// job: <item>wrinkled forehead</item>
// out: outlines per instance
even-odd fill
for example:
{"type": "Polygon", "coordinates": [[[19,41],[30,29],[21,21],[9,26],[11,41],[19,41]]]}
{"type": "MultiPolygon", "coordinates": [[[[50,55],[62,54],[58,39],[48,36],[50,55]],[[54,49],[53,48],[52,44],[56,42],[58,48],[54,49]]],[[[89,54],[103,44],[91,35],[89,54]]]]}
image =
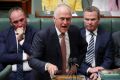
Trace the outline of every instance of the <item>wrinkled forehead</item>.
{"type": "Polygon", "coordinates": [[[20,10],[16,10],[12,12],[11,11],[10,18],[11,19],[21,17],[25,16],[24,13],[20,10]]]}

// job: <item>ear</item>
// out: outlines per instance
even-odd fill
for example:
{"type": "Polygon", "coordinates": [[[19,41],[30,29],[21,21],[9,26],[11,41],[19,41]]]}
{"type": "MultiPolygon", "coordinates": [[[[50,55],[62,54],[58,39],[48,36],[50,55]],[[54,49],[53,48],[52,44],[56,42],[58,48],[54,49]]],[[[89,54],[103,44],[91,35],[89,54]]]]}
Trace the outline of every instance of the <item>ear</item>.
{"type": "Polygon", "coordinates": [[[53,20],[55,23],[55,17],[53,15],[53,20]]]}

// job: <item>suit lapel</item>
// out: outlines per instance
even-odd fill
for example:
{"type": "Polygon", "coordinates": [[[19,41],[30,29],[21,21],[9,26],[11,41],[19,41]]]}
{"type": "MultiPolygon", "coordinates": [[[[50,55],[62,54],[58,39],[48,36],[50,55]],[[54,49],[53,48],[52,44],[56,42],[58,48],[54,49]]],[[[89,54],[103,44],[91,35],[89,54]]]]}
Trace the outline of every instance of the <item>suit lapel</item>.
{"type": "Polygon", "coordinates": [[[85,28],[82,28],[81,32],[81,36],[86,40],[86,33],[85,28]]]}
{"type": "Polygon", "coordinates": [[[13,28],[10,28],[9,33],[8,31],[7,41],[7,43],[8,41],[7,46],[10,51],[17,51],[17,46],[15,33],[13,28]]]}
{"type": "MultiPolygon", "coordinates": [[[[29,26],[26,27],[25,36],[25,41],[23,42],[28,42],[32,40],[30,40],[32,35],[32,34],[31,30],[29,26]]],[[[24,45],[24,44],[23,43],[23,45],[24,45]]]]}
{"type": "Polygon", "coordinates": [[[51,36],[50,40],[51,38],[50,42],[51,40],[52,45],[50,45],[55,48],[53,49],[56,49],[58,54],[58,56],[62,56],[60,54],[61,52],[59,40],[59,38],[56,31],[55,27],[52,27],[52,29],[50,29],[50,34],[51,32],[50,38],[51,36]],[[56,47],[52,46],[53,45],[56,45],[54,46],[56,47]]]}
{"type": "Polygon", "coordinates": [[[55,56],[52,56],[56,59],[57,59],[56,63],[58,66],[60,70],[62,62],[61,50],[59,40],[57,33],[54,26],[53,28],[52,26],[52,29],[50,29],[50,35],[49,33],[50,37],[49,35],[50,38],[47,39],[49,39],[48,42],[49,40],[49,45],[50,47],[48,48],[53,49],[50,51],[55,51],[50,53],[55,56]]]}
{"type": "MultiPolygon", "coordinates": [[[[102,38],[105,38],[103,37],[102,36],[102,32],[99,28],[98,30],[96,39],[95,48],[95,54],[96,58],[95,56],[96,60],[97,60],[98,54],[96,53],[99,53],[98,50],[100,48],[101,44],[105,45],[102,43],[102,38]]],[[[96,62],[97,62],[97,61],[96,61],[96,62]]]]}

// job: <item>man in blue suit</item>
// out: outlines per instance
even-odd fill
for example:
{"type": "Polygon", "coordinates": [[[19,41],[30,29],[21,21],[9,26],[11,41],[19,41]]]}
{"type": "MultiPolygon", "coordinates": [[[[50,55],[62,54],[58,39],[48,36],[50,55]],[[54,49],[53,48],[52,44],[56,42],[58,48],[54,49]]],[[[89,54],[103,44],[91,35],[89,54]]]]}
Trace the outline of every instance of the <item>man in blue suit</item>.
{"type": "Polygon", "coordinates": [[[55,24],[55,25],[46,28],[37,33],[34,38],[32,46],[32,50],[31,50],[33,54],[29,61],[30,65],[32,68],[37,70],[38,76],[39,76],[41,80],[51,80],[51,79],[56,73],[59,74],[73,74],[77,72],[75,71],[76,63],[80,65],[84,57],[86,52],[87,44],[85,40],[81,37],[79,28],[75,26],[69,24],[71,24],[72,13],[71,9],[68,5],[64,4],[60,4],[60,6],[59,4],[55,10],[53,19],[55,24]],[[65,42],[66,48],[65,46],[66,52],[66,53],[63,57],[65,56],[66,60],[65,65],[61,65],[63,64],[62,56],[62,48],[60,44],[62,43],[61,38],[62,40],[61,34],[64,34],[65,38],[65,42]],[[73,64],[72,68],[68,68],[70,67],[68,64],[70,59],[71,60],[73,64]],[[63,66],[66,67],[65,73],[63,72],[61,72],[63,68],[62,68],[63,66]]]}
{"type": "MultiPolygon", "coordinates": [[[[94,50],[92,54],[90,55],[86,53],[86,57],[84,61],[81,66],[80,70],[79,70],[82,74],[86,75],[90,75],[90,78],[94,80],[95,79],[97,78],[97,74],[96,73],[104,69],[109,69],[111,66],[113,62],[113,55],[112,40],[111,33],[109,32],[107,32],[99,27],[98,27],[100,19],[100,13],[99,9],[93,6],[86,8],[84,12],[84,21],[85,27],[80,30],[83,38],[86,39],[87,43],[88,41],[88,45],[91,43],[89,42],[91,37],[90,33],[91,34],[92,33],[93,34],[94,42],[93,46],[94,46],[93,48],[94,50]],[[87,63],[90,61],[90,56],[93,55],[91,59],[92,60],[91,64],[87,63]],[[87,55],[89,55],[88,57],[87,59],[87,55]]],[[[88,46],[87,49],[88,51],[88,46]]]]}
{"type": "Polygon", "coordinates": [[[19,67],[18,69],[18,64],[21,64],[22,68],[23,75],[21,79],[19,79],[19,80],[23,79],[24,80],[35,80],[33,75],[32,68],[28,65],[28,61],[30,54],[31,56],[30,49],[33,37],[37,30],[34,29],[28,25],[27,24],[27,18],[24,11],[19,7],[15,7],[15,8],[10,9],[9,14],[9,18],[11,25],[8,29],[4,30],[0,33],[0,62],[4,67],[9,64],[13,65],[12,66],[12,71],[10,75],[9,74],[9,78],[8,75],[6,80],[18,80],[18,75],[17,76],[18,71],[19,67]],[[19,50],[20,48],[21,52],[19,50]]]}

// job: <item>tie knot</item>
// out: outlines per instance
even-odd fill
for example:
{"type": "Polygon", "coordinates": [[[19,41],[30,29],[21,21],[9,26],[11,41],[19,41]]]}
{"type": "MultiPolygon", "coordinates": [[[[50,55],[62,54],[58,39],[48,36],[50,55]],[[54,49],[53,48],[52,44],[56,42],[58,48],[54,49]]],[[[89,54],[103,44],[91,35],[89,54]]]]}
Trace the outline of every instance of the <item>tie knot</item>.
{"type": "Polygon", "coordinates": [[[61,39],[63,37],[65,37],[65,33],[61,33],[60,35],[61,39]]]}
{"type": "Polygon", "coordinates": [[[92,32],[89,33],[91,34],[89,35],[94,36],[94,33],[92,32]]]}

